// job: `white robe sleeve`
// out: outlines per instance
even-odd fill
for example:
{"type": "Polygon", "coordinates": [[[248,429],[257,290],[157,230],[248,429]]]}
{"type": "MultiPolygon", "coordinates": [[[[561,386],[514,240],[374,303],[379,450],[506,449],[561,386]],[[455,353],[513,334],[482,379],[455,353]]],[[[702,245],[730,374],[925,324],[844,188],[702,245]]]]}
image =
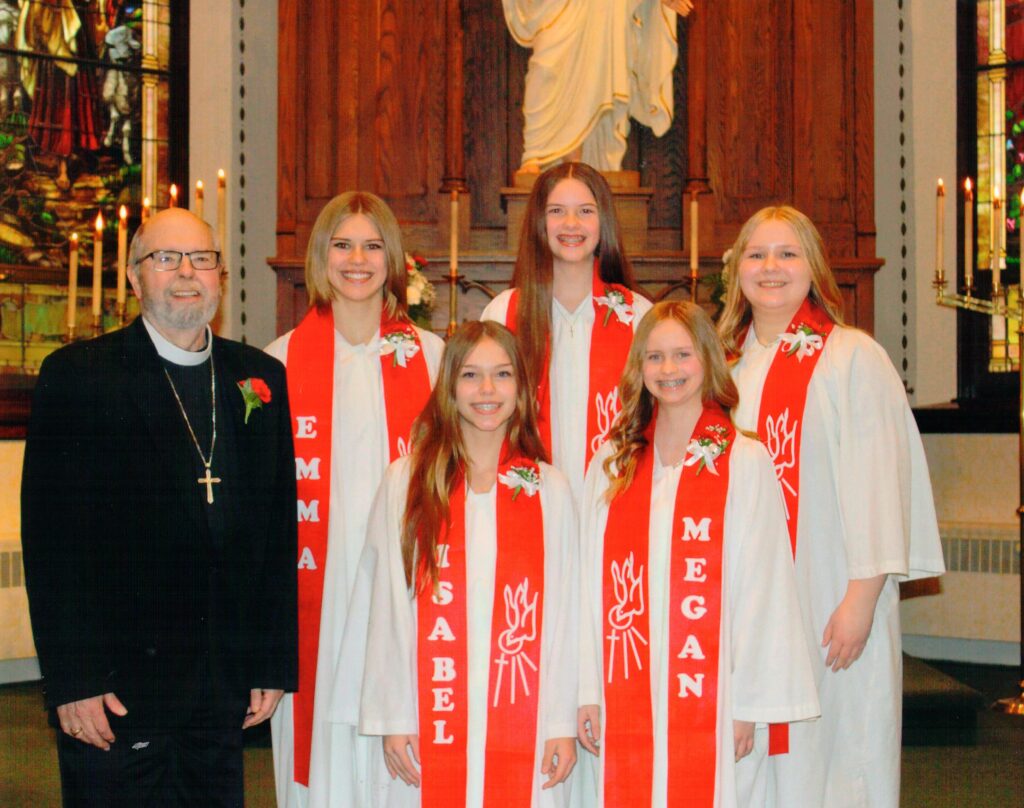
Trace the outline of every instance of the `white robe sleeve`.
{"type": "Polygon", "coordinates": [[[888,573],[911,579],[945,572],[927,467],[920,437],[897,373],[881,346],[861,331],[838,327],[825,345],[829,354],[820,359],[832,363],[837,374],[837,406],[839,423],[838,489],[849,578],[860,579],[888,573]]]}
{"type": "Polygon", "coordinates": [[[770,457],[762,444],[738,434],[730,458],[730,481],[726,509],[727,594],[730,614],[729,629],[731,654],[732,714],[734,719],[755,722],[782,722],[808,719],[820,714],[810,659],[807,652],[783,502],[770,457]]]}
{"type": "Polygon", "coordinates": [[[287,332],[283,335],[277,338],[264,348],[264,351],[284,364],[287,364],[287,360],[288,348],[291,336],[294,332],[294,329],[287,332]]]}
{"type": "Polygon", "coordinates": [[[543,645],[546,658],[542,663],[544,701],[538,723],[544,739],[576,737],[578,649],[576,640],[579,629],[578,538],[576,512],[569,483],[561,472],[547,464],[541,464],[542,485],[540,493],[544,517],[544,537],[545,571],[543,645]]]}
{"type": "Polygon", "coordinates": [[[580,543],[580,584],[579,705],[599,705],[603,703],[602,578],[603,543],[609,508],[603,499],[610,483],[603,469],[604,460],[612,453],[611,443],[605,441],[594,455],[586,473],[581,508],[580,543]]]}
{"type": "Polygon", "coordinates": [[[634,292],[633,307],[634,311],[633,328],[634,335],[635,334],[641,320],[653,307],[653,303],[639,292],[634,292]]]}
{"type": "MultiPolygon", "coordinates": [[[[408,486],[409,460],[401,457],[389,467],[371,511],[364,556],[360,564],[360,575],[372,576],[366,641],[359,714],[359,732],[366,735],[418,734],[417,700],[415,604],[406,585],[401,556],[401,523],[408,486]]],[[[352,610],[358,608],[353,597],[352,610]]],[[[353,646],[359,644],[354,636],[353,646]]]]}
{"type": "Polygon", "coordinates": [[[490,301],[484,309],[480,317],[481,320],[492,320],[506,325],[507,314],[512,294],[512,289],[508,289],[503,291],[490,301]]]}

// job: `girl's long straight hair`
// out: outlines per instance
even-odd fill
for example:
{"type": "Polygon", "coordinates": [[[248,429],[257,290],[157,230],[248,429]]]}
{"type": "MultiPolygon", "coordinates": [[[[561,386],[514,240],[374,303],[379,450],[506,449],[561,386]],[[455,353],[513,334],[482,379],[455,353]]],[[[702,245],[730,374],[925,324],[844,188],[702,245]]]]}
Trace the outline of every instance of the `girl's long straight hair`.
{"type": "Polygon", "coordinates": [[[548,458],[537,429],[534,398],[528,382],[525,365],[513,334],[501,324],[491,321],[471,321],[462,325],[447,342],[439,370],[437,382],[425,407],[413,426],[409,485],[401,533],[402,554],[406,583],[418,593],[438,584],[436,548],[450,518],[450,497],[456,486],[464,484],[467,455],[463,438],[461,417],[456,406],[456,388],[461,370],[473,348],[486,339],[492,340],[506,352],[512,365],[516,384],[515,407],[507,425],[506,439],[508,455],[548,462],[548,458]]]}
{"type": "Polygon", "coordinates": [[[633,290],[634,280],[630,264],[621,246],[621,238],[611,190],[603,176],[587,164],[567,161],[550,168],[538,177],[530,194],[523,222],[519,248],[511,285],[518,290],[516,333],[528,370],[532,390],[537,388],[545,368],[551,328],[553,257],[547,234],[546,210],[548,199],[557,184],[565,179],[573,178],[585,184],[594,196],[600,221],[599,242],[596,252],[601,280],[607,283],[617,283],[633,290]]]}

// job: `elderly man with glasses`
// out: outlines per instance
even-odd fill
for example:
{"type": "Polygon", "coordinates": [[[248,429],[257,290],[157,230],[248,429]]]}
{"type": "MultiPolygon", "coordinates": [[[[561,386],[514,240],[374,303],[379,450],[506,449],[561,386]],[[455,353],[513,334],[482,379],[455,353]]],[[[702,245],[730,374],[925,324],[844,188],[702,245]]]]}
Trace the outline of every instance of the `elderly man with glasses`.
{"type": "Polygon", "coordinates": [[[213,335],[209,325],[218,308],[223,267],[211,227],[183,209],[169,209],[154,216],[137,231],[130,248],[130,280],[143,314],[125,329],[60,349],[44,361],[34,396],[25,457],[22,496],[24,562],[35,641],[57,740],[65,806],[189,805],[239,806],[243,803],[242,730],[269,718],[284,690],[294,690],[297,680],[295,471],[284,368],[263,352],[213,335]]]}

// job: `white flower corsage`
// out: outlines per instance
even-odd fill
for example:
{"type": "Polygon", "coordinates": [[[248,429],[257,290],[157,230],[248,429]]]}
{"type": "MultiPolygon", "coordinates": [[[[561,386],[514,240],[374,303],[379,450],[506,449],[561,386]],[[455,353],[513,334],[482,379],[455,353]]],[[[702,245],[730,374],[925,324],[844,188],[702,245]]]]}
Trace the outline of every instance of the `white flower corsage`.
{"type": "Polygon", "coordinates": [[[796,355],[798,361],[802,361],[805,356],[811,356],[823,347],[823,340],[821,335],[805,324],[801,324],[791,333],[782,333],[780,337],[788,356],[796,355]]]}
{"type": "Polygon", "coordinates": [[[612,288],[606,288],[603,296],[595,297],[595,302],[606,307],[603,323],[603,327],[607,325],[613,311],[620,323],[630,325],[634,317],[633,307],[626,302],[626,298],[622,291],[612,288]]]}
{"type": "Polygon", "coordinates": [[[379,345],[380,356],[384,356],[393,355],[393,366],[407,367],[407,361],[416,355],[420,349],[413,334],[408,331],[394,331],[382,336],[379,345]]]}
{"type": "Polygon", "coordinates": [[[514,501],[520,492],[525,492],[530,498],[540,490],[541,482],[537,468],[529,466],[511,466],[506,473],[498,475],[498,480],[513,491],[512,500],[514,501]]]}
{"type": "Polygon", "coordinates": [[[728,433],[725,427],[713,425],[706,427],[707,436],[692,439],[687,448],[687,457],[683,465],[687,467],[700,463],[695,473],[699,474],[704,468],[708,468],[712,474],[717,476],[718,472],[715,466],[715,461],[728,447],[730,441],[723,436],[728,433]]]}

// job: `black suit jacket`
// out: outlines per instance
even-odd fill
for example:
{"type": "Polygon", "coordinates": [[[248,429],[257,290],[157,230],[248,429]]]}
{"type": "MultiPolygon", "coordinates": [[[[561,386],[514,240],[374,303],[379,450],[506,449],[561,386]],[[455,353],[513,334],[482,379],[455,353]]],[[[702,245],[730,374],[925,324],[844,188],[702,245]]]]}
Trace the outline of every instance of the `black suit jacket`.
{"type": "Polygon", "coordinates": [[[22,532],[25,572],[34,635],[49,707],[113,691],[130,711],[126,721],[138,726],[178,726],[191,724],[200,705],[228,727],[240,723],[251,687],[294,690],[297,685],[295,474],[284,366],[255,348],[214,337],[213,356],[217,379],[217,442],[212,469],[224,481],[214,487],[215,505],[206,505],[205,489],[195,482],[202,468],[150,337],[139,318],[126,329],[60,349],[44,361],[34,395],[25,456],[22,493],[22,532]],[[244,403],[236,382],[251,377],[264,379],[273,398],[243,424],[244,403]]]}

